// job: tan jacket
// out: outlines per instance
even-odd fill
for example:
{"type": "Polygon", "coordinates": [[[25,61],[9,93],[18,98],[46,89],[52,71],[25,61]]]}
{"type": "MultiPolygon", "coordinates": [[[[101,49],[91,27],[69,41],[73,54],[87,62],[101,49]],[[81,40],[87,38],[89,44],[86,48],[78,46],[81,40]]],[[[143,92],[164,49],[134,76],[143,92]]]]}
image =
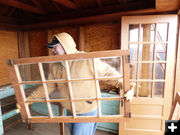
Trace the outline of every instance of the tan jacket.
{"type": "MultiPolygon", "coordinates": [[[[69,61],[70,74],[71,78],[71,79],[88,78],[94,78],[94,73],[92,60],[87,59],[85,60],[73,61],[69,61]]],[[[73,98],[96,98],[96,90],[95,83],[94,79],[89,81],[72,81],[73,98]]],[[[61,33],[57,35],[55,35],[60,42],[64,48],[67,54],[78,53],[84,53],[82,52],[77,51],[75,42],[74,41],[69,34],[65,33],[61,33]]],[[[96,62],[97,72],[99,77],[112,76],[119,76],[119,74],[114,68],[98,59],[96,59],[95,64],[96,62]]],[[[89,100],[85,101],[74,101],[75,106],[75,110],[77,114],[90,112],[91,111],[97,108],[97,102],[95,101],[89,100]]],[[[63,99],[68,99],[69,97],[69,93],[68,84],[66,83],[60,83],[54,84],[48,83],[50,84],[47,84],[49,94],[53,92],[56,88],[58,89],[60,98],[63,99]]],[[[66,79],[66,73],[64,65],[61,62],[53,64],[52,71],[50,72],[48,77],[50,80],[55,79],[66,79]]],[[[29,98],[43,98],[45,97],[42,86],[40,87],[30,95],[29,98]]],[[[119,87],[121,82],[117,80],[106,81],[107,83],[112,85],[118,88],[119,87]]],[[[67,102],[61,102],[62,106],[71,111],[71,104],[67,102]]],[[[99,93],[100,95],[100,91],[98,91],[99,93]]]]}

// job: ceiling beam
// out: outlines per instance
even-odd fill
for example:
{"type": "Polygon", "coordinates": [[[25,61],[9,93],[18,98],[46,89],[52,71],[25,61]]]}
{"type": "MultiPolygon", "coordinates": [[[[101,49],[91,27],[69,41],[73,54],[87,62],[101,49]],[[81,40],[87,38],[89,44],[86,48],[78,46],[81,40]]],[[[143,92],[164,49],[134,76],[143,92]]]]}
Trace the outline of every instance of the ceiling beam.
{"type": "Polygon", "coordinates": [[[21,25],[21,29],[25,30],[40,29],[46,29],[55,27],[59,27],[71,25],[80,25],[87,24],[107,22],[117,20],[115,21],[120,20],[121,16],[130,15],[142,15],[151,13],[151,14],[156,13],[158,12],[154,9],[142,9],[144,10],[128,11],[116,13],[108,14],[93,16],[88,17],[76,18],[65,20],[47,22],[31,24],[23,25],[21,25]]]}
{"type": "Polygon", "coordinates": [[[8,30],[13,31],[11,30],[17,31],[21,30],[21,26],[12,24],[2,23],[0,21],[0,30],[8,30]]]}
{"type": "Polygon", "coordinates": [[[0,3],[5,5],[17,8],[22,9],[22,10],[32,12],[38,14],[44,14],[44,12],[40,9],[30,5],[26,4],[23,3],[16,0],[10,0],[6,1],[4,0],[0,0],[0,3]]]}
{"type": "Polygon", "coordinates": [[[70,1],[71,0],[52,0],[55,2],[62,4],[62,5],[72,9],[78,9],[78,7],[75,3],[70,1]]]}
{"type": "Polygon", "coordinates": [[[12,17],[2,16],[0,14],[0,23],[4,23],[13,24],[17,24],[18,21],[17,18],[12,17]]]}
{"type": "Polygon", "coordinates": [[[57,18],[61,18],[59,19],[64,20],[74,18],[84,17],[88,16],[92,16],[96,15],[112,13],[126,11],[137,10],[137,7],[141,8],[138,10],[143,9],[152,8],[151,4],[147,2],[146,3],[145,5],[143,2],[137,2],[139,3],[122,4],[118,4],[110,6],[104,6],[103,8],[99,8],[99,7],[91,9],[87,9],[79,11],[79,10],[71,12],[60,14],[55,14],[48,17],[49,18],[42,16],[44,17],[35,17],[34,19],[28,20],[29,25],[31,23],[35,23],[49,21],[57,20],[57,18]]]}

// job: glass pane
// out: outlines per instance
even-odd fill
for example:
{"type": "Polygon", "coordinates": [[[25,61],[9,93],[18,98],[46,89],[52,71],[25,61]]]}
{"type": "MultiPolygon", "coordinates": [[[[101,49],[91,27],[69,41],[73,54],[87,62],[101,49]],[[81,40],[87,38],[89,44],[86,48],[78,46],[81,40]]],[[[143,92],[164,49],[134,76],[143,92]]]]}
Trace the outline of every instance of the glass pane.
{"type": "Polygon", "coordinates": [[[122,83],[119,84],[119,86],[115,87],[115,84],[117,84],[117,80],[103,80],[105,81],[100,81],[101,96],[102,98],[105,97],[119,97],[121,91],[119,90],[122,90],[123,86],[123,80],[118,80],[122,83]]]}
{"type": "Polygon", "coordinates": [[[30,105],[29,106],[31,116],[49,116],[48,108],[46,103],[41,103],[43,102],[39,103],[41,102],[37,103],[39,102],[35,103],[34,103],[30,105]]]}
{"type": "Polygon", "coordinates": [[[34,99],[32,100],[37,99],[45,99],[45,94],[44,89],[42,84],[24,84],[23,86],[26,98],[29,98],[26,100],[30,99],[34,99]]]}
{"type": "Polygon", "coordinates": [[[52,110],[53,116],[67,116],[67,110],[62,106],[66,104],[66,105],[70,106],[70,102],[52,102],[50,103],[52,110]]]}
{"type": "Polygon", "coordinates": [[[156,60],[159,61],[165,61],[166,59],[166,54],[167,44],[157,44],[155,45],[156,55],[156,60]]]}
{"type": "Polygon", "coordinates": [[[64,61],[60,61],[58,62],[46,63],[42,63],[43,68],[45,76],[45,79],[48,80],[55,80],[66,79],[66,74],[64,61]]]}
{"type": "Polygon", "coordinates": [[[92,59],[81,59],[77,60],[70,60],[68,61],[70,70],[70,78],[73,79],[88,78],[92,78],[94,77],[93,72],[93,64],[92,59]],[[93,74],[88,74],[89,72],[89,71],[93,74]]]}
{"type": "Polygon", "coordinates": [[[165,79],[165,64],[159,63],[154,64],[156,65],[155,70],[155,79],[165,79]]]}
{"type": "Polygon", "coordinates": [[[97,101],[95,100],[89,100],[85,101],[74,101],[75,109],[75,113],[76,111],[77,116],[83,116],[80,114],[85,113],[87,113],[93,111],[95,111],[94,114],[94,116],[97,116],[97,110],[96,110],[97,108],[97,101]]]}
{"type": "Polygon", "coordinates": [[[140,79],[152,79],[152,64],[150,63],[141,63],[143,64],[139,64],[139,69],[140,73],[139,71],[140,75],[139,73],[140,79]]]}
{"type": "Polygon", "coordinates": [[[130,53],[130,61],[137,61],[138,55],[138,45],[136,44],[131,44],[129,45],[130,53]]]}
{"type": "Polygon", "coordinates": [[[39,69],[38,64],[26,64],[24,65],[19,65],[20,76],[22,81],[37,81],[41,80],[40,72],[39,69]]]}
{"type": "Polygon", "coordinates": [[[153,44],[140,44],[139,46],[140,56],[139,60],[144,61],[152,61],[153,59],[153,44]]]}
{"type": "Polygon", "coordinates": [[[52,99],[69,99],[69,92],[68,83],[66,82],[64,83],[48,83],[47,86],[48,92],[49,94],[49,98],[52,99]]]}
{"type": "Polygon", "coordinates": [[[162,41],[167,41],[168,37],[167,39],[168,29],[168,23],[158,23],[157,25],[157,29],[156,40],[161,42],[162,41]]]}
{"type": "MultiPolygon", "coordinates": [[[[96,90],[95,81],[93,80],[89,80],[91,81],[74,81],[72,82],[73,98],[96,98],[96,90]]],[[[100,95],[100,90],[99,93],[100,95]]]]}
{"type": "Polygon", "coordinates": [[[140,82],[139,85],[140,83],[139,87],[138,96],[141,97],[149,97],[151,93],[152,83],[150,82],[140,82]]]}
{"type": "Polygon", "coordinates": [[[154,96],[159,97],[161,97],[162,99],[164,92],[164,82],[155,82],[154,87],[154,96]]]}
{"type": "MultiPolygon", "coordinates": [[[[119,129],[119,123],[112,123],[111,121],[110,123],[97,123],[98,127],[98,129],[104,131],[106,127],[108,128],[106,130],[113,133],[110,133],[110,135],[117,135],[118,134],[118,129],[119,129]],[[110,131],[109,131],[110,130],[110,131]]],[[[104,135],[106,135],[104,134],[104,135]]],[[[97,134],[97,133],[96,134],[97,134]]],[[[103,134],[103,133],[102,133],[103,134]]],[[[108,134],[109,134],[109,133],[108,134]]]]}
{"type": "Polygon", "coordinates": [[[105,58],[95,59],[96,65],[98,76],[99,77],[119,77],[123,75],[122,70],[122,57],[107,57],[109,58],[105,58]]]}
{"type": "Polygon", "coordinates": [[[135,63],[131,63],[130,66],[130,79],[137,79],[137,64],[135,63]]]}
{"type": "Polygon", "coordinates": [[[113,115],[119,115],[120,114],[119,111],[119,102],[121,101],[117,100],[104,100],[102,101],[101,102],[101,112],[102,116],[113,115]]]}
{"type": "Polygon", "coordinates": [[[139,31],[138,28],[139,30],[139,24],[133,24],[135,25],[131,24],[133,25],[129,25],[129,41],[132,42],[137,42],[138,41],[138,37],[139,33],[138,35],[139,31]]]}
{"type": "Polygon", "coordinates": [[[154,41],[155,33],[155,24],[142,24],[141,27],[141,37],[140,41],[146,42],[144,41],[154,41]]]}

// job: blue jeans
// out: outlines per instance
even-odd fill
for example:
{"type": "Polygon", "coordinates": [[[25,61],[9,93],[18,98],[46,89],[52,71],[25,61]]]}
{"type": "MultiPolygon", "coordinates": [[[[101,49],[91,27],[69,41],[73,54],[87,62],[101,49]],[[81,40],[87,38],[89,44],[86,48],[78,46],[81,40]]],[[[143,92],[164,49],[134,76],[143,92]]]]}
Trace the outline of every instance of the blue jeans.
{"type": "MultiPolygon", "coordinates": [[[[71,135],[94,135],[96,130],[97,124],[98,123],[68,123],[68,126],[70,130],[71,135]]],[[[97,116],[97,109],[95,110],[94,111],[82,114],[75,114],[78,116],[97,116]]],[[[68,112],[67,114],[68,116],[72,116],[72,113],[68,112]]]]}

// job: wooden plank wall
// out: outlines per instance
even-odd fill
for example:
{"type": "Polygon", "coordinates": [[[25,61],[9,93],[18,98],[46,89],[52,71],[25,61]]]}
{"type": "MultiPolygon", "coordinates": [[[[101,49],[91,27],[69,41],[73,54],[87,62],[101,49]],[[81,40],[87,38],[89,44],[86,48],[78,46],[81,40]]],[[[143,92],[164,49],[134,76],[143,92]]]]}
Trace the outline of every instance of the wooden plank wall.
{"type": "Polygon", "coordinates": [[[6,62],[6,60],[11,59],[17,59],[18,57],[18,47],[17,32],[13,31],[8,31],[0,30],[0,86],[5,85],[11,83],[10,80],[7,67],[6,62]]]}
{"type": "Polygon", "coordinates": [[[88,25],[84,26],[85,40],[84,52],[85,51],[96,51],[109,50],[116,49],[120,48],[119,42],[120,24],[117,22],[114,23],[112,22],[108,23],[100,24],[96,24],[88,25]]]}
{"type": "MultiPolygon", "coordinates": [[[[96,24],[92,24],[75,26],[69,26],[54,28],[53,29],[41,30],[29,31],[29,45],[30,57],[43,56],[52,55],[52,53],[50,49],[49,48],[49,53],[48,55],[48,50],[45,46],[47,43],[51,41],[54,34],[57,34],[61,32],[66,32],[70,34],[73,38],[77,45],[78,50],[83,51],[85,51],[89,52],[94,51],[111,50],[120,48],[119,42],[120,40],[120,21],[115,21],[117,22],[100,23],[96,24]]],[[[38,70],[38,67],[33,67],[32,65],[31,70],[31,75],[32,79],[36,79],[36,74],[38,70]]]]}
{"type": "Polygon", "coordinates": [[[120,36],[120,22],[118,21],[116,22],[111,22],[105,23],[99,24],[101,23],[88,25],[74,26],[67,26],[59,28],[51,29],[46,30],[48,31],[36,31],[30,32],[30,55],[31,57],[38,56],[42,56],[47,55],[45,44],[48,43],[48,39],[52,39],[53,35],[62,32],[66,32],[70,34],[76,42],[78,50],[85,51],[89,52],[94,51],[111,50],[120,48],[119,40],[120,36]],[[52,33],[48,35],[47,33],[52,33]],[[41,38],[41,39],[38,38],[42,37],[41,38]]]}
{"type": "Polygon", "coordinates": [[[32,31],[29,31],[29,43],[30,57],[43,56],[49,55],[48,54],[48,50],[45,45],[46,43],[47,45],[48,39],[48,35],[47,30],[36,30],[32,31]]]}
{"type": "MultiPolygon", "coordinates": [[[[33,30],[35,31],[31,31],[27,32],[29,33],[29,47],[30,57],[45,56],[49,55],[48,54],[48,50],[46,46],[44,45],[47,44],[48,40],[48,34],[47,30],[33,30]]],[[[31,79],[34,80],[38,79],[36,80],[38,80],[39,76],[38,77],[37,74],[38,72],[38,76],[39,74],[39,70],[37,65],[32,65],[30,68],[31,79]]]]}
{"type": "MultiPolygon", "coordinates": [[[[9,79],[9,77],[6,65],[6,59],[13,59],[26,57],[30,57],[45,56],[49,55],[48,50],[45,45],[46,44],[52,39],[53,35],[62,32],[66,32],[70,34],[74,39],[77,45],[78,50],[85,51],[89,52],[94,51],[111,50],[120,48],[120,21],[115,21],[117,22],[98,23],[82,25],[73,26],[73,25],[61,27],[53,28],[54,29],[34,30],[24,32],[10,31],[0,31],[0,47],[1,51],[0,56],[1,57],[0,64],[2,65],[0,68],[0,77],[4,79],[0,79],[0,86],[4,85],[9,84],[11,83],[9,79]],[[18,50],[19,47],[19,52],[18,50]]],[[[36,78],[36,74],[37,68],[35,67],[31,67],[32,72],[28,73],[32,77],[36,78]]]]}

